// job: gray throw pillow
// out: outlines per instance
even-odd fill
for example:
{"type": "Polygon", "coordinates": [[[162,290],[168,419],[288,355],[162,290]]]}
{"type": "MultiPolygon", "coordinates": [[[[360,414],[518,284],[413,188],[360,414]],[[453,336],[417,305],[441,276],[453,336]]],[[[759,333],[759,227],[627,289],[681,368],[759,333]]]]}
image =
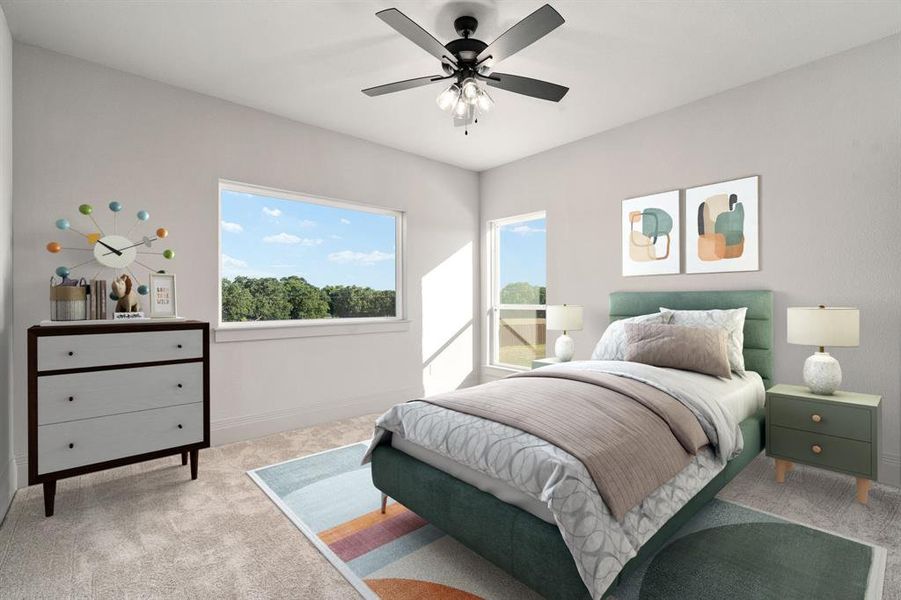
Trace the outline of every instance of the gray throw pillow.
{"type": "Polygon", "coordinates": [[[674,325],[642,324],[627,323],[625,327],[627,342],[625,360],[657,366],[681,369],[731,379],[731,371],[727,346],[728,334],[725,329],[706,327],[686,327],[674,325]]]}
{"type": "Polygon", "coordinates": [[[732,370],[740,374],[744,373],[745,369],[743,354],[743,331],[747,308],[729,309],[695,310],[676,310],[660,307],[660,312],[672,315],[669,323],[677,326],[721,328],[726,330],[728,335],[727,342],[729,360],[732,370]]]}
{"type": "Polygon", "coordinates": [[[648,323],[665,324],[670,322],[671,315],[658,312],[614,321],[610,323],[596,346],[591,356],[592,360],[606,360],[621,361],[625,360],[625,349],[627,344],[624,327],[628,323],[648,323]]]}

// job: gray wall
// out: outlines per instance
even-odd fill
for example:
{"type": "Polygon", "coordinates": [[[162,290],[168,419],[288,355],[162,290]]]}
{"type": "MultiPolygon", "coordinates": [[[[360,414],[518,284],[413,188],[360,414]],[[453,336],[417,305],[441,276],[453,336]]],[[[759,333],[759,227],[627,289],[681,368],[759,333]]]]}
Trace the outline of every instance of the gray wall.
{"type": "MultiPolygon", "coordinates": [[[[548,225],[548,302],[585,304],[585,330],[574,334],[578,358],[586,358],[607,324],[608,294],[616,290],[771,289],[775,293],[776,381],[800,384],[802,362],[814,349],[785,343],[785,311],[788,306],[819,304],[859,306],[861,310],[861,347],[833,350],[843,367],[845,389],[884,395],[881,480],[899,484],[901,365],[901,233],[901,181],[901,36],[894,36],[644,120],[481,173],[482,221],[546,208],[548,225]],[[625,278],[621,277],[621,201],[627,198],[752,175],[760,175],[761,263],[760,272],[625,278]]],[[[483,298],[483,319],[487,312],[487,300],[483,298]]]]}
{"type": "Polygon", "coordinates": [[[12,389],[10,355],[12,340],[12,118],[12,41],[2,8],[0,8],[0,521],[5,514],[16,486],[16,472],[14,468],[12,444],[12,414],[11,399],[12,389]]]}
{"type": "Polygon", "coordinates": [[[218,212],[217,184],[220,178],[404,210],[407,214],[407,293],[409,328],[402,332],[214,343],[212,349],[212,435],[215,444],[348,416],[376,412],[425,392],[448,390],[466,382],[476,367],[479,333],[474,317],[478,301],[478,174],[30,46],[15,43],[13,71],[14,93],[15,261],[15,447],[21,475],[26,462],[26,327],[48,318],[47,281],[60,260],[43,249],[48,240],[65,235],[54,228],[54,220],[64,216],[79,224],[78,204],[95,203],[101,219],[110,213],[103,208],[112,198],[124,203],[129,214],[146,207],[154,225],[167,227],[178,258],[165,268],[177,274],[179,313],[215,323],[217,318],[218,212]]]}

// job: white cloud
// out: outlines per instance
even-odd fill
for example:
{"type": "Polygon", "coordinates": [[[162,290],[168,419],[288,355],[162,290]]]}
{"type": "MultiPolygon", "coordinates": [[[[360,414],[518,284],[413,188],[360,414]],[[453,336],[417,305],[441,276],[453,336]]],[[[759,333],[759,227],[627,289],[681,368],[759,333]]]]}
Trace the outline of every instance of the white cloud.
{"type": "Polygon", "coordinates": [[[306,220],[306,219],[301,221],[296,225],[302,228],[311,228],[316,226],[316,222],[311,220],[306,220]]]}
{"type": "Polygon", "coordinates": [[[242,269],[247,268],[248,264],[246,261],[231,257],[225,254],[222,254],[222,267],[227,270],[242,269]]]}
{"type": "Polygon", "coordinates": [[[546,229],[540,228],[534,228],[526,224],[522,224],[515,227],[510,230],[513,233],[524,236],[529,235],[535,233],[542,233],[546,231],[546,229]]]}
{"type": "Polygon", "coordinates": [[[394,259],[394,253],[387,253],[376,250],[367,253],[346,250],[338,252],[330,253],[327,258],[334,263],[345,264],[370,265],[380,262],[394,259]]]}
{"type": "Polygon", "coordinates": [[[341,224],[348,225],[352,222],[351,221],[345,218],[341,218],[340,221],[341,224]]]}
{"type": "Polygon", "coordinates": [[[297,236],[283,232],[278,234],[267,236],[263,238],[263,242],[273,244],[312,246],[320,245],[323,241],[322,239],[301,238],[297,236]]]}
{"type": "Polygon", "coordinates": [[[227,232],[234,233],[239,233],[243,232],[243,226],[237,223],[230,222],[223,220],[221,223],[222,230],[227,232]]]}
{"type": "Polygon", "coordinates": [[[329,235],[329,238],[335,240],[339,240],[343,239],[341,236],[333,234],[329,235]]]}
{"type": "Polygon", "coordinates": [[[278,217],[282,215],[282,210],[275,208],[263,207],[262,212],[267,215],[273,217],[278,217]]]}

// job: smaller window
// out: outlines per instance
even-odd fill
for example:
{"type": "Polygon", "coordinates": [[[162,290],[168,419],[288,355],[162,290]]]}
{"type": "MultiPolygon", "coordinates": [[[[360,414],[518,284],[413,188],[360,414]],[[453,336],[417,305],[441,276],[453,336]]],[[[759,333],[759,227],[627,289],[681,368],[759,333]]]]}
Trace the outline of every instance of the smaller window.
{"type": "Polygon", "coordinates": [[[399,320],[402,316],[402,212],[365,206],[228,182],[220,182],[220,323],[227,324],[262,322],[288,324],[399,320]]]}
{"type": "Polygon", "coordinates": [[[543,212],[490,222],[492,290],[491,364],[504,367],[529,368],[533,359],[545,357],[546,333],[545,317],[546,305],[546,219],[543,212]]]}

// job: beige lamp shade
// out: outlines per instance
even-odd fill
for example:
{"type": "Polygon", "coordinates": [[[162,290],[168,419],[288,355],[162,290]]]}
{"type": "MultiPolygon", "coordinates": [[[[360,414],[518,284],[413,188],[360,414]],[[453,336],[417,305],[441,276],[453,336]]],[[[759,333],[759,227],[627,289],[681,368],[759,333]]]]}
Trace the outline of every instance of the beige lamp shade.
{"type": "Polygon", "coordinates": [[[548,330],[571,331],[581,330],[583,326],[583,307],[580,305],[574,305],[565,304],[561,305],[548,305],[546,309],[546,326],[548,330]]]}
{"type": "Polygon", "coordinates": [[[787,342],[793,344],[824,347],[855,347],[859,345],[859,312],[858,308],[842,307],[790,307],[787,311],[787,342]]]}

